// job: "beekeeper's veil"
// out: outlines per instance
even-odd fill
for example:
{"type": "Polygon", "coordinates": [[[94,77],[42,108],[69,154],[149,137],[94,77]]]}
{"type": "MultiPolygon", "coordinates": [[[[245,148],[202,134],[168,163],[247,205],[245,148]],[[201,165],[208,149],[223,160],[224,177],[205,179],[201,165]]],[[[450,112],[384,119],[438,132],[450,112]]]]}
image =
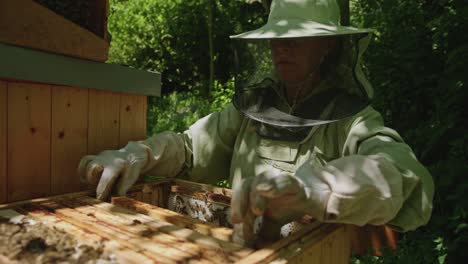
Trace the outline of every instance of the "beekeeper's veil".
{"type": "Polygon", "coordinates": [[[267,24],[258,29],[237,35],[231,36],[236,46],[236,56],[238,72],[236,78],[236,90],[233,100],[235,107],[245,115],[257,122],[257,132],[266,137],[285,140],[301,140],[307,134],[311,127],[334,122],[353,115],[367,106],[373,95],[372,88],[364,76],[360,64],[361,57],[367,46],[371,30],[349,27],[340,25],[340,11],[336,0],[273,0],[267,24]],[[321,81],[312,91],[311,95],[301,99],[300,103],[293,106],[287,101],[282,80],[276,72],[272,59],[270,40],[294,40],[328,36],[336,36],[338,45],[332,54],[326,57],[320,66],[321,81]]]}

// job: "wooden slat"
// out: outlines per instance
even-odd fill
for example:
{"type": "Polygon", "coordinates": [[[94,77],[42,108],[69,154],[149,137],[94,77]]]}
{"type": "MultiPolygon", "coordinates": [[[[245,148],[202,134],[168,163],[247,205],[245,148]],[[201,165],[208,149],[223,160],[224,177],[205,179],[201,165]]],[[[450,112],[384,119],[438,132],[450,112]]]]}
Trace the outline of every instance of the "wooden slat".
{"type": "Polygon", "coordinates": [[[140,200],[146,203],[160,207],[167,208],[167,205],[169,197],[170,186],[174,183],[173,178],[167,178],[148,183],[138,184],[133,186],[127,191],[127,197],[134,196],[130,198],[136,199],[136,193],[139,192],[141,193],[141,198],[140,200]]]}
{"type": "Polygon", "coordinates": [[[97,154],[102,151],[112,149],[117,149],[119,145],[119,118],[120,94],[111,92],[94,90],[89,90],[89,116],[88,139],[88,154],[97,154]]]}
{"type": "Polygon", "coordinates": [[[51,117],[51,88],[47,85],[16,83],[8,83],[8,172],[7,176],[8,196],[8,202],[47,196],[50,194],[50,149],[51,141],[50,137],[51,117]]]}
{"type": "MultiPolygon", "coordinates": [[[[238,262],[238,264],[270,263],[274,261],[278,263],[285,263],[297,256],[301,257],[304,249],[308,249],[319,243],[327,236],[339,228],[339,226],[327,224],[322,225],[316,224],[312,224],[303,228],[299,231],[266,247],[256,251],[250,255],[238,262]]],[[[296,263],[323,263],[321,262],[316,262],[310,261],[299,261],[296,263]]]]}
{"type": "Polygon", "coordinates": [[[121,94],[120,111],[120,146],[122,147],[126,145],[129,141],[144,140],[146,137],[146,114],[147,102],[146,96],[139,95],[121,94]]]}
{"type": "Polygon", "coordinates": [[[202,260],[205,259],[217,263],[225,263],[229,260],[230,262],[240,259],[229,252],[219,248],[207,247],[182,239],[169,235],[159,230],[159,228],[153,228],[145,224],[134,217],[126,217],[129,215],[117,212],[114,210],[104,210],[93,206],[93,204],[99,204],[103,202],[84,198],[85,199],[73,199],[59,200],[58,202],[87,215],[92,215],[98,220],[110,225],[116,225],[122,230],[146,239],[149,239],[155,243],[163,245],[164,248],[167,245],[176,245],[178,246],[166,249],[166,252],[173,252],[177,258],[181,258],[185,261],[191,259],[198,258],[202,260]]]}
{"type": "Polygon", "coordinates": [[[6,82],[0,80],[0,204],[6,203],[7,199],[7,86],[6,82]]]}
{"type": "Polygon", "coordinates": [[[53,201],[49,201],[40,203],[40,207],[53,212],[58,217],[78,227],[89,231],[109,240],[112,240],[129,248],[134,251],[143,253],[147,257],[153,260],[167,260],[166,263],[176,263],[176,257],[165,253],[165,251],[151,243],[142,239],[139,239],[135,236],[121,230],[116,226],[106,225],[91,215],[82,214],[70,208],[67,208],[53,201]]]}
{"type": "Polygon", "coordinates": [[[210,193],[218,194],[223,195],[228,197],[232,197],[232,190],[230,189],[212,186],[210,185],[197,183],[183,180],[176,179],[175,178],[174,183],[182,187],[187,190],[190,190],[194,192],[198,192],[202,191],[210,193]]]}
{"type": "Polygon", "coordinates": [[[91,190],[87,191],[84,191],[59,195],[42,198],[40,198],[25,200],[10,203],[6,204],[1,204],[0,206],[0,210],[24,205],[25,204],[38,203],[55,199],[64,198],[71,198],[87,196],[95,196],[95,190],[91,190]]]}
{"type": "Polygon", "coordinates": [[[75,24],[61,16],[31,0],[16,0],[14,1],[0,1],[0,41],[11,44],[29,47],[62,54],[104,62],[107,58],[109,44],[101,38],[75,24]]]}
{"type": "Polygon", "coordinates": [[[112,204],[120,206],[136,212],[150,216],[154,218],[174,224],[178,226],[189,228],[198,232],[205,235],[209,235],[218,239],[226,241],[231,241],[232,237],[232,229],[217,226],[213,224],[203,222],[197,219],[192,218],[169,210],[141,202],[135,200],[127,197],[112,197],[112,204]]]}
{"type": "Polygon", "coordinates": [[[51,194],[58,194],[76,192],[80,190],[80,181],[76,171],[80,160],[87,152],[88,106],[88,89],[54,86],[52,90],[52,131],[51,186],[51,194]]]}
{"type": "Polygon", "coordinates": [[[193,230],[174,225],[168,222],[159,220],[149,216],[118,206],[103,202],[87,197],[80,198],[80,200],[93,205],[94,207],[114,213],[119,213],[120,216],[132,220],[136,220],[154,229],[178,238],[179,239],[190,241],[209,248],[215,248],[219,250],[235,253],[238,256],[242,257],[246,256],[252,252],[252,250],[245,248],[240,245],[225,241],[209,236],[203,235],[193,230]]]}
{"type": "Polygon", "coordinates": [[[192,189],[187,189],[186,187],[178,185],[172,185],[171,188],[171,192],[172,192],[193,197],[200,200],[208,201],[226,206],[230,205],[231,198],[225,195],[219,194],[203,191],[196,191],[192,189]]]}

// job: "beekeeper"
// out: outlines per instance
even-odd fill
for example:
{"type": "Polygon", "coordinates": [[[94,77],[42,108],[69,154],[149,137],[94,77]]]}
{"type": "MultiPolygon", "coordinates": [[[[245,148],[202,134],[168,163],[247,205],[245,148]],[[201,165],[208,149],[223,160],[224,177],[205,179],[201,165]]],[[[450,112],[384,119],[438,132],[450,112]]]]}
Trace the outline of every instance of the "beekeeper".
{"type": "Polygon", "coordinates": [[[97,192],[98,199],[105,199],[113,192],[121,196],[144,174],[173,177],[186,168],[192,181],[213,184],[228,177],[233,188],[231,221],[240,225],[250,216],[263,215],[266,236],[276,237],[277,227],[307,214],[323,222],[348,223],[358,225],[371,224],[375,225],[386,224],[399,231],[412,230],[428,222],[431,214],[434,188],[432,178],[397,132],[384,126],[382,116],[369,105],[373,92],[360,67],[360,60],[368,44],[370,30],[341,26],[339,8],[335,0],[273,0],[267,24],[256,30],[231,37],[238,47],[239,74],[233,103],[220,112],[213,113],[199,120],[183,133],[163,132],[142,141],[128,143],[124,148],[84,157],[80,164],[80,173],[89,183],[98,183],[97,192]]]}

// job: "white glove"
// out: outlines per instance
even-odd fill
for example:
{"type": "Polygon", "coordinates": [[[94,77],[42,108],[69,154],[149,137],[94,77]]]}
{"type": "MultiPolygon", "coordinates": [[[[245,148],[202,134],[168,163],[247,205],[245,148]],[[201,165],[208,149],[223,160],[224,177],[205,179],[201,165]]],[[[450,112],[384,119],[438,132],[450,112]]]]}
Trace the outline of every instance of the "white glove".
{"type": "Polygon", "coordinates": [[[98,184],[96,191],[97,199],[104,200],[108,198],[115,185],[115,191],[117,195],[124,195],[129,188],[138,180],[142,168],[147,164],[149,152],[147,147],[135,142],[129,142],[125,147],[119,150],[109,150],[101,152],[99,155],[89,155],[82,158],[79,165],[79,173],[82,180],[94,185],[98,184]]]}
{"type": "MultiPolygon", "coordinates": [[[[257,176],[245,178],[238,185],[233,187],[233,194],[231,202],[231,222],[234,224],[243,224],[242,228],[234,228],[236,238],[243,237],[246,244],[258,243],[277,240],[280,236],[280,230],[283,225],[300,218],[310,212],[307,212],[309,202],[308,199],[309,195],[308,190],[300,179],[288,173],[275,170],[265,172],[257,176]],[[245,224],[254,227],[249,224],[252,213],[257,216],[263,215],[263,222],[259,234],[260,241],[253,242],[247,240],[252,238],[253,231],[246,228],[245,224]],[[244,232],[240,235],[238,232],[244,232]]],[[[242,239],[237,240],[242,241],[242,239]]]]}
{"type": "Polygon", "coordinates": [[[138,179],[140,174],[149,172],[158,176],[173,177],[181,170],[185,161],[184,141],[175,133],[171,132],[163,132],[144,141],[135,142],[131,141],[123,148],[119,150],[110,150],[101,152],[99,155],[91,155],[83,157],[80,162],[78,170],[81,180],[97,186],[96,193],[98,199],[103,200],[108,199],[112,191],[117,195],[124,195],[128,190],[138,179]]]}

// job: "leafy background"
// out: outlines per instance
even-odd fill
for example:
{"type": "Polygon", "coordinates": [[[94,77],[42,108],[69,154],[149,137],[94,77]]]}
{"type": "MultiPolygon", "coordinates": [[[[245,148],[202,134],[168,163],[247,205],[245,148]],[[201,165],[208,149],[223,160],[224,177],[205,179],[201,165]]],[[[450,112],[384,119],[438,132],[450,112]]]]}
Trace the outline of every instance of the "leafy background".
{"type": "MultiPolygon", "coordinates": [[[[353,257],[352,263],[460,263],[468,258],[468,148],[468,108],[464,107],[468,100],[467,92],[468,76],[468,2],[463,0],[339,0],[350,7],[351,25],[375,29],[374,39],[367,52],[365,59],[365,69],[375,89],[376,97],[373,104],[383,115],[387,125],[396,129],[413,149],[420,160],[432,173],[436,186],[433,215],[428,225],[402,235],[397,250],[392,252],[387,251],[380,257],[370,256],[353,257]]],[[[164,130],[182,131],[198,119],[211,112],[220,110],[229,103],[233,92],[233,47],[228,36],[256,28],[264,24],[267,18],[260,0],[110,0],[110,14],[108,26],[112,37],[109,62],[127,65],[136,68],[162,72],[163,97],[148,99],[148,136],[164,130]]],[[[73,1],[35,0],[85,26],[86,16],[82,13],[88,0],[73,1]]]]}

